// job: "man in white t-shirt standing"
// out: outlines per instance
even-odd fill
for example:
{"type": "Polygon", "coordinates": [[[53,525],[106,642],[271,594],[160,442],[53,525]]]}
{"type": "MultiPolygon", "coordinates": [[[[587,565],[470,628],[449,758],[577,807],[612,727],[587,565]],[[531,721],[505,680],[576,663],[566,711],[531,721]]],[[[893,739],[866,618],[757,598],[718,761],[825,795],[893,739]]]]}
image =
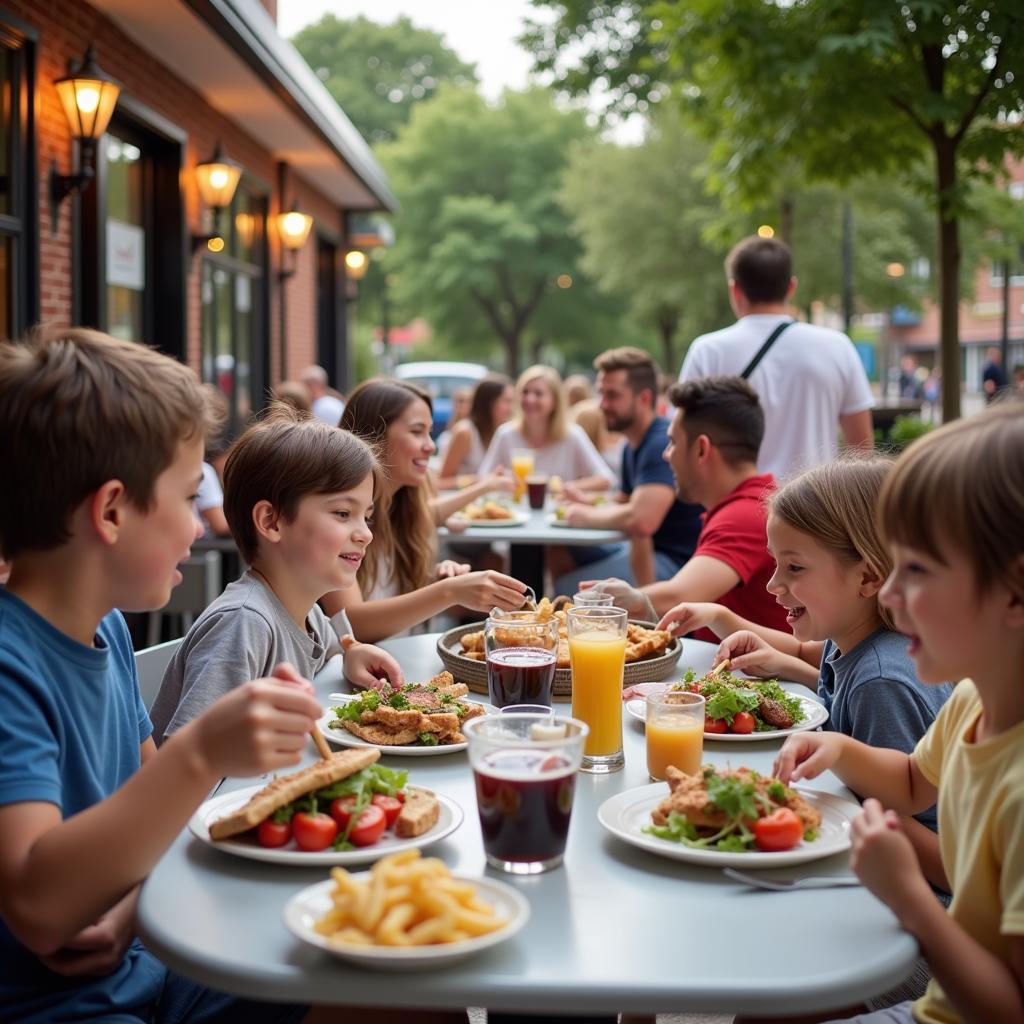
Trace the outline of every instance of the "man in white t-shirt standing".
{"type": "Polygon", "coordinates": [[[338,426],[344,407],[344,403],[336,391],[330,388],[327,372],[322,366],[312,365],[302,372],[301,379],[310,393],[313,416],[333,426],[338,426]]]}
{"type": "Polygon", "coordinates": [[[731,305],[739,320],[731,327],[698,337],[690,346],[679,374],[679,381],[718,375],[746,375],[758,395],[765,414],[765,431],[757,467],[781,481],[809,467],[831,460],[837,453],[840,430],[846,444],[871,449],[873,442],[871,411],[874,401],[865,370],[850,339],[840,332],[792,320],[787,306],[797,286],[788,246],[776,239],[754,236],[737,243],[725,261],[731,305]],[[761,349],[774,333],[772,344],[761,354],[761,349]],[[762,357],[749,369],[759,352],[762,357]]]}

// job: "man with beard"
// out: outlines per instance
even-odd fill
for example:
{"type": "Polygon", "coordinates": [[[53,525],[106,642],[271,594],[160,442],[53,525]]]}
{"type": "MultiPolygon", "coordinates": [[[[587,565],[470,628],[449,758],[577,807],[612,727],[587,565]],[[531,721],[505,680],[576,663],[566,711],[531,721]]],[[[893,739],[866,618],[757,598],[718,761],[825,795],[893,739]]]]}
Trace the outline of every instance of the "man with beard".
{"type": "Polygon", "coordinates": [[[605,352],[593,361],[597,372],[596,389],[606,427],[625,436],[621,469],[621,491],[612,502],[594,505],[588,495],[571,489],[568,495],[572,501],[565,509],[564,518],[571,526],[621,530],[630,537],[630,544],[604,551],[598,560],[582,564],[556,581],[556,593],[573,595],[581,580],[615,577],[640,585],[672,578],[692,555],[700,529],[700,506],[677,500],[675,480],[662,455],[668,442],[669,419],[657,416],[658,370],[650,354],[637,348],[623,347],[605,352]]]}

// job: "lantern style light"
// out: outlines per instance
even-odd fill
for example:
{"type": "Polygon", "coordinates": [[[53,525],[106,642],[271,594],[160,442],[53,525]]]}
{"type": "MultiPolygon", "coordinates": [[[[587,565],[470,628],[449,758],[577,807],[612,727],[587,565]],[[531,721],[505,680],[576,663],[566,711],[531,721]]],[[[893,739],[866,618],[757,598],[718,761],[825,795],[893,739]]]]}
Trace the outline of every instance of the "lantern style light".
{"type": "Polygon", "coordinates": [[[285,248],[294,252],[302,248],[310,233],[313,222],[312,216],[301,211],[294,202],[288,210],[278,214],[276,222],[281,241],[285,248]]]}
{"type": "Polygon", "coordinates": [[[354,249],[346,252],[344,259],[347,277],[352,280],[358,281],[364,278],[368,269],[369,261],[366,253],[358,249],[354,249]]]}
{"type": "Polygon", "coordinates": [[[210,252],[224,251],[224,241],[220,233],[221,212],[231,205],[242,173],[242,166],[226,156],[222,142],[218,140],[213,155],[208,159],[195,165],[196,182],[202,202],[213,211],[213,232],[192,235],[193,251],[205,242],[210,252]]]}

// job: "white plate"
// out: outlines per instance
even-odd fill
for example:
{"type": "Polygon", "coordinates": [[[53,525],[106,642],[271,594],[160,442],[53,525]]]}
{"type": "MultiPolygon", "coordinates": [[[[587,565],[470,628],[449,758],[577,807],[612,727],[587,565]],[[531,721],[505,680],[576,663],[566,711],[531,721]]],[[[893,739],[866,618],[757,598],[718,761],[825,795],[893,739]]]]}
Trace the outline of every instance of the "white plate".
{"type": "Polygon", "coordinates": [[[523,526],[531,519],[528,513],[513,510],[510,518],[498,520],[475,519],[470,520],[456,513],[452,518],[469,529],[494,529],[523,526]]]}
{"type": "MultiPolygon", "coordinates": [[[[336,717],[332,710],[328,709],[317,722],[317,727],[322,736],[331,742],[343,747],[374,747],[384,754],[396,756],[435,756],[459,752],[465,750],[467,746],[466,742],[446,744],[434,746],[414,745],[394,745],[372,744],[343,729],[332,729],[329,724],[336,717]]],[[[484,708],[486,714],[498,713],[498,709],[492,705],[480,702],[484,708]]]]}
{"type": "Polygon", "coordinates": [[[267,848],[259,846],[255,840],[242,837],[214,842],[209,833],[209,823],[238,809],[262,787],[253,786],[217,796],[201,805],[189,822],[189,828],[196,837],[214,848],[247,859],[305,867],[327,865],[358,865],[372,862],[386,855],[400,850],[426,847],[454,832],[462,823],[464,815],[461,806],[449,798],[435,792],[440,804],[439,822],[431,829],[419,836],[411,838],[398,838],[390,830],[373,846],[346,851],[328,849],[320,852],[300,851],[292,840],[282,848],[267,848]]]}
{"type": "Polygon", "coordinates": [[[547,519],[547,525],[552,527],[561,528],[573,528],[567,520],[558,518],[556,515],[550,515],[547,519]]]}
{"type": "MultiPolygon", "coordinates": [[[[704,741],[725,742],[753,742],[776,739],[795,733],[814,729],[826,722],[829,716],[823,704],[811,698],[796,694],[789,694],[797,697],[806,716],[803,721],[787,729],[779,729],[745,734],[704,732],[704,741]]],[[[642,698],[633,698],[625,702],[625,711],[638,720],[645,721],[646,709],[646,700],[642,698]]]]}
{"type": "Polygon", "coordinates": [[[861,810],[860,805],[851,799],[798,787],[800,794],[822,814],[819,838],[810,843],[803,841],[791,850],[770,853],[757,851],[738,853],[693,848],[643,832],[643,827],[651,824],[651,811],[669,794],[666,783],[659,782],[622,792],[606,800],[598,809],[598,819],[607,830],[629,844],[667,858],[717,868],[729,866],[734,867],[765,868],[786,866],[823,858],[850,849],[850,825],[861,810]]]}
{"type": "Polygon", "coordinates": [[[512,937],[526,924],[530,914],[529,903],[523,895],[507,884],[487,877],[474,878],[455,874],[454,879],[475,883],[479,897],[496,908],[497,912],[508,919],[506,925],[494,932],[461,942],[413,947],[353,946],[334,944],[314,930],[314,923],[332,908],[331,894],[335,884],[331,879],[305,888],[290,899],[284,909],[284,921],[289,930],[302,941],[340,958],[370,967],[390,970],[428,968],[440,963],[446,964],[462,960],[501,943],[512,937]]]}

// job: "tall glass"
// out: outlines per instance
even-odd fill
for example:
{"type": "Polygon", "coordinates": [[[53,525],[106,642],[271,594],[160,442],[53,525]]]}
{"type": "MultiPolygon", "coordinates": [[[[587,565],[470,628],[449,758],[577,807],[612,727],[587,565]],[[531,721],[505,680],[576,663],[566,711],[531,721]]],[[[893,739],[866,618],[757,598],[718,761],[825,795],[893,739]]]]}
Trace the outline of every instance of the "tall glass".
{"type": "Polygon", "coordinates": [[[586,723],[547,712],[542,714],[512,713],[477,717],[464,725],[476,789],[477,803],[486,859],[491,866],[515,874],[536,874],[561,864],[567,840],[576,779],[587,731],[586,723]]]}
{"type": "Polygon", "coordinates": [[[485,624],[484,637],[489,699],[498,709],[507,705],[536,704],[550,707],[558,638],[558,621],[553,618],[541,621],[535,611],[517,611],[489,617],[485,624]]]}
{"type": "Polygon", "coordinates": [[[511,468],[517,479],[515,496],[518,501],[526,492],[526,478],[533,474],[535,466],[535,457],[532,449],[517,448],[512,450],[511,461],[511,468]]]}
{"type": "Polygon", "coordinates": [[[594,589],[577,592],[573,598],[573,605],[577,607],[609,607],[614,606],[614,599],[613,595],[594,589]]]}
{"type": "Polygon", "coordinates": [[[659,695],[652,694],[647,697],[645,713],[646,725],[646,743],[648,772],[652,780],[663,781],[667,778],[667,766],[671,765],[690,775],[700,773],[702,758],[704,729],[705,699],[702,695],[683,691],[669,691],[659,695]]]}
{"type": "Polygon", "coordinates": [[[621,770],[624,765],[622,741],[622,692],[626,640],[627,610],[610,607],[568,608],[568,629],[572,682],[572,714],[588,725],[590,731],[585,746],[581,770],[593,773],[608,773],[621,770]]]}

